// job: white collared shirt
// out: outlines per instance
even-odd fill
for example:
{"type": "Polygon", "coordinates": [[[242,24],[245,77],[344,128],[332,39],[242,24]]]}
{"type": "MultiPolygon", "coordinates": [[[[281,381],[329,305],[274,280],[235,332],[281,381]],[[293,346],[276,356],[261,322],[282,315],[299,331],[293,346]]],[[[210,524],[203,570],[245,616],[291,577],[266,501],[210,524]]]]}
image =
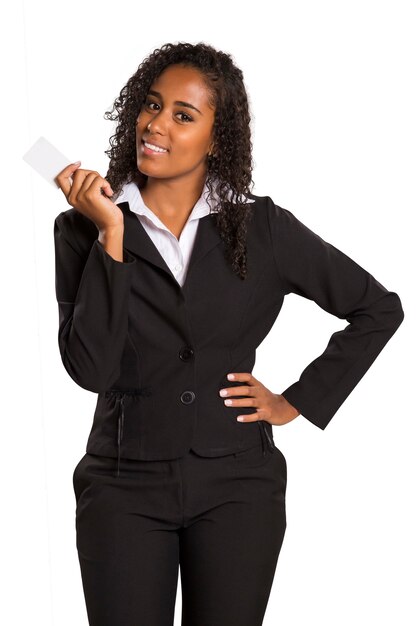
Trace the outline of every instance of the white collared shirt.
{"type": "MultiPolygon", "coordinates": [[[[194,206],[186,222],[178,239],[157,216],[154,212],[147,207],[136,183],[130,182],[124,184],[120,192],[114,202],[128,202],[130,210],[135,213],[154,244],[164,259],[179,284],[183,287],[198,227],[198,220],[209,213],[218,211],[217,205],[206,199],[207,185],[205,184],[201,195],[194,206]]],[[[254,202],[255,200],[245,198],[245,202],[254,202]]],[[[214,191],[215,199],[219,198],[214,191]]]]}

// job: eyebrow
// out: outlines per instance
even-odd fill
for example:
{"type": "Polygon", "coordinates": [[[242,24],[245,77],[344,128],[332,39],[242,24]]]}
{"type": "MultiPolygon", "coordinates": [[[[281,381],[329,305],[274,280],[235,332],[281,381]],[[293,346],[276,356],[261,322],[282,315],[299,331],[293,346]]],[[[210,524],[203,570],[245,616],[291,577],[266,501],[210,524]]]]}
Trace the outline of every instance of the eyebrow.
{"type": "MultiPolygon", "coordinates": [[[[201,111],[191,104],[183,101],[176,101],[173,103],[182,106],[187,107],[196,111],[202,115],[201,111]]],[[[158,91],[150,90],[149,89],[148,94],[157,96],[158,97],[162,99],[161,95],[158,91]]]]}

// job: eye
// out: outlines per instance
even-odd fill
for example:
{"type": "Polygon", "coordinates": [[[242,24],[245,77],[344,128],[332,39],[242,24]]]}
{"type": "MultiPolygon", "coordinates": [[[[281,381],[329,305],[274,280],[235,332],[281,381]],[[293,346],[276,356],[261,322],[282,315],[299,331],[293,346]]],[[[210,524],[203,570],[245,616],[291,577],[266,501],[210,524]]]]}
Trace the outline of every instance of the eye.
{"type": "MultiPolygon", "coordinates": [[[[183,112],[178,112],[177,115],[183,116],[183,119],[180,120],[184,122],[192,122],[193,120],[193,118],[187,114],[183,112]]],[[[157,107],[161,106],[157,103],[152,101],[147,100],[145,103],[145,106],[150,107],[152,106],[150,105],[156,105],[157,107]]],[[[151,108],[151,110],[157,110],[152,108],[151,108]]]]}
{"type": "Polygon", "coordinates": [[[147,102],[145,103],[148,107],[149,106],[153,104],[157,104],[155,105],[159,106],[157,103],[149,101],[145,101],[147,102]]]}
{"type": "MultiPolygon", "coordinates": [[[[189,121],[193,121],[191,117],[188,115],[182,112],[180,112],[177,114],[184,116],[186,117],[184,118],[188,118],[185,121],[189,122],[189,121]]],[[[183,121],[184,121],[184,120],[181,120],[183,121]]]]}

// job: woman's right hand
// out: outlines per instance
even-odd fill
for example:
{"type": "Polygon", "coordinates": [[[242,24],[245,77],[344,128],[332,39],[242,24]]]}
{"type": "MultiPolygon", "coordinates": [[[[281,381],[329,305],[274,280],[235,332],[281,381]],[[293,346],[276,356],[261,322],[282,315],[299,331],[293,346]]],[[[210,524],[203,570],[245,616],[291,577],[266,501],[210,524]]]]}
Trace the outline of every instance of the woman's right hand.
{"type": "Polygon", "coordinates": [[[102,231],[125,224],[124,221],[122,210],[105,195],[112,196],[113,192],[109,183],[105,178],[101,177],[97,171],[79,169],[80,161],[69,165],[65,168],[56,176],[56,180],[70,205],[95,223],[98,229],[102,231]],[[101,191],[103,188],[104,194],[101,191]]]}

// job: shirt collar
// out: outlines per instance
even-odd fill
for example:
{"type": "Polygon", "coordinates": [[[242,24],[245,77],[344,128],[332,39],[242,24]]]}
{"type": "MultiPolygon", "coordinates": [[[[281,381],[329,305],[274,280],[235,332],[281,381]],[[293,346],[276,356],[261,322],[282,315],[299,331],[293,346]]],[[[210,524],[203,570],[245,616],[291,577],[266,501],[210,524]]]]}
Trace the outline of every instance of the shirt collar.
{"type": "MultiPolygon", "coordinates": [[[[128,202],[130,210],[140,215],[143,215],[155,222],[155,218],[159,221],[155,213],[148,208],[145,204],[137,184],[133,182],[129,182],[124,184],[115,201],[116,203],[124,202],[128,202]]],[[[217,200],[219,198],[215,188],[214,193],[215,201],[211,203],[208,197],[208,187],[206,182],[205,184],[202,193],[191,211],[188,221],[200,218],[212,212],[218,212],[217,200]]],[[[247,198],[242,193],[243,202],[255,202],[255,200],[247,198]]],[[[230,198],[231,192],[228,193],[230,198]]]]}

